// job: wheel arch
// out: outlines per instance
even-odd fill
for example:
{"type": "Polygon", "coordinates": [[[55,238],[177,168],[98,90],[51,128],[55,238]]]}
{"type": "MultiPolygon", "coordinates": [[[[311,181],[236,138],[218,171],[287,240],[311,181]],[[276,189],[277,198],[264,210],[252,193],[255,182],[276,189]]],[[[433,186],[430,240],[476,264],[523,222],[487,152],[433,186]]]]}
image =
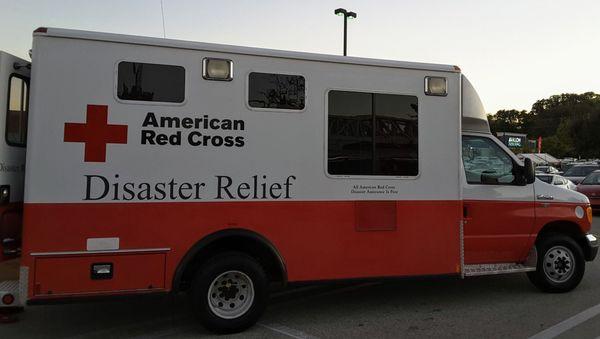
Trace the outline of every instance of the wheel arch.
{"type": "Polygon", "coordinates": [[[217,254],[229,251],[243,252],[258,260],[265,270],[270,280],[283,284],[287,284],[287,269],[283,258],[272,242],[262,235],[250,230],[237,228],[218,231],[210,234],[199,240],[191,247],[180,261],[173,277],[172,291],[178,291],[187,290],[195,271],[207,260],[217,254]]]}
{"type": "Polygon", "coordinates": [[[584,236],[584,233],[581,228],[578,224],[572,221],[564,220],[557,220],[548,223],[543,226],[538,233],[536,241],[549,233],[558,233],[574,237],[584,236]]]}
{"type": "Polygon", "coordinates": [[[586,240],[585,236],[586,234],[578,224],[572,221],[564,220],[558,220],[550,222],[543,226],[536,236],[536,244],[544,237],[550,234],[561,234],[572,238],[580,247],[584,254],[587,259],[590,255],[591,248],[586,240]]]}

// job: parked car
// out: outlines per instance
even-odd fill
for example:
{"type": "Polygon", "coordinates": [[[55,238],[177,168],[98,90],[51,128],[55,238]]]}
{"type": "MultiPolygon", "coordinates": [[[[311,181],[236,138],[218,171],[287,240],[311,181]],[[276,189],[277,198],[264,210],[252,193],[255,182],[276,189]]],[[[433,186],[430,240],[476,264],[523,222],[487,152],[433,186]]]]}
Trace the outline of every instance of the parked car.
{"type": "Polygon", "coordinates": [[[561,173],[559,170],[552,166],[547,166],[543,165],[545,166],[536,166],[535,171],[537,172],[549,174],[559,174],[561,173]]]}
{"type": "Polygon", "coordinates": [[[561,187],[572,190],[576,190],[577,184],[576,186],[573,182],[566,178],[562,176],[555,174],[546,174],[536,173],[536,178],[537,178],[546,183],[561,187]]]}
{"type": "Polygon", "coordinates": [[[568,169],[563,175],[568,179],[572,181],[573,183],[578,184],[589,174],[594,171],[600,169],[600,165],[596,164],[583,164],[581,165],[576,165],[568,169]]]}
{"type": "Polygon", "coordinates": [[[577,191],[584,194],[589,198],[592,208],[596,209],[600,209],[600,170],[595,170],[586,177],[582,181],[577,187],[577,191]]]}

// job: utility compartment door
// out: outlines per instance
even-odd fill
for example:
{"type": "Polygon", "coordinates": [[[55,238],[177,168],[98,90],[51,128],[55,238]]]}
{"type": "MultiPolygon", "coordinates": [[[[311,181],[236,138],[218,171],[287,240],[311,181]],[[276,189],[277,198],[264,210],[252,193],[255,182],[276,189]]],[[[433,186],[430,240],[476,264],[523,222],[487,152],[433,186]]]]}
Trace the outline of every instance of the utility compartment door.
{"type": "Polygon", "coordinates": [[[160,253],[151,254],[92,255],[69,257],[55,257],[39,258],[35,260],[34,297],[47,297],[80,294],[93,294],[118,291],[125,292],[162,290],[165,286],[164,270],[165,266],[165,253],[160,253]],[[104,272],[105,276],[95,275],[93,269],[94,265],[104,265],[108,271],[104,272]]]}

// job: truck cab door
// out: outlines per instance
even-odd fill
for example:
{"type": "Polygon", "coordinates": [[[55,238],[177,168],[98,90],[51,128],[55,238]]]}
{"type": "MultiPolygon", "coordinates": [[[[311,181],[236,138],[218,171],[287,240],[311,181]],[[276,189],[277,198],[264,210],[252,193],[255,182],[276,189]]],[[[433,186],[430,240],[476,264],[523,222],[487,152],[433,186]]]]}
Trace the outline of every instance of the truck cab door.
{"type": "Polygon", "coordinates": [[[25,163],[25,148],[27,132],[27,124],[29,105],[29,92],[30,62],[0,51],[0,133],[1,137],[0,146],[0,261],[17,257],[20,253],[22,229],[22,213],[25,163]]]}
{"type": "Polygon", "coordinates": [[[513,263],[522,261],[526,257],[528,250],[527,246],[529,237],[534,225],[535,218],[534,207],[534,193],[533,184],[526,184],[522,174],[523,169],[509,150],[490,134],[473,134],[462,136],[462,154],[464,171],[463,186],[464,226],[464,244],[465,264],[502,263],[513,263]]]}

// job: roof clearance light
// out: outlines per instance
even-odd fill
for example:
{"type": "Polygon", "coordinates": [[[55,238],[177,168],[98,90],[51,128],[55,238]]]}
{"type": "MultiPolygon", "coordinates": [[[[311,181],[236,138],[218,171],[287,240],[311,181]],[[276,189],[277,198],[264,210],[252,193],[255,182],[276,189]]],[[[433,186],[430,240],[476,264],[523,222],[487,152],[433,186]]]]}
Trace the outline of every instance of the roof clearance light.
{"type": "Polygon", "coordinates": [[[203,58],[203,78],[207,80],[230,81],[233,79],[233,61],[225,59],[207,58],[203,58]]]}
{"type": "Polygon", "coordinates": [[[433,96],[447,96],[447,79],[444,77],[440,77],[427,76],[425,79],[425,94],[433,96]]]}

